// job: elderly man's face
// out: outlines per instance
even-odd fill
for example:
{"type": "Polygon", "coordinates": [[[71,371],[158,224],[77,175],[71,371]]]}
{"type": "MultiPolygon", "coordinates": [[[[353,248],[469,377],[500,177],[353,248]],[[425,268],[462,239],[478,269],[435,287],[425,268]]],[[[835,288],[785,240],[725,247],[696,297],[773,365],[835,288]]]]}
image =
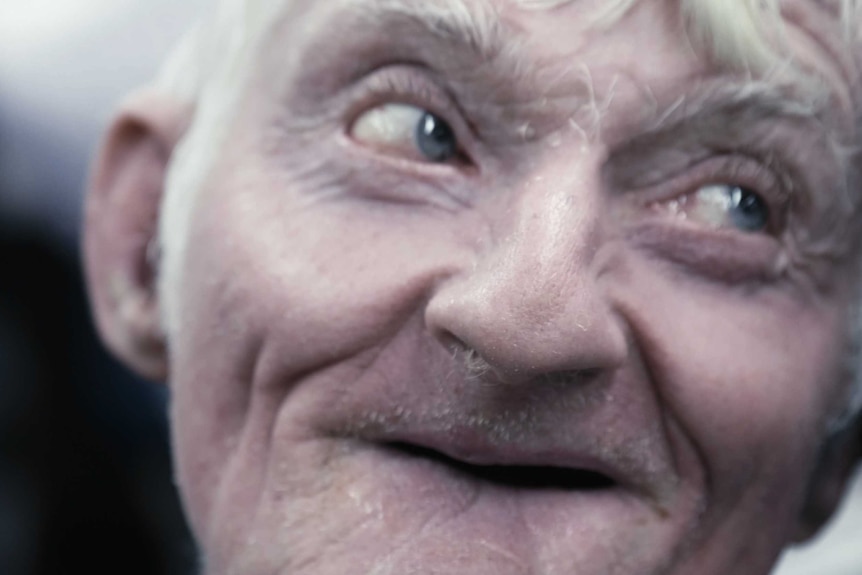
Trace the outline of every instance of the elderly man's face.
{"type": "Polygon", "coordinates": [[[214,145],[201,189],[173,191],[194,195],[178,253],[166,242],[166,265],[176,270],[163,294],[173,327],[167,339],[179,481],[211,574],[658,574],[765,573],[784,544],[804,531],[804,506],[823,479],[816,471],[827,422],[845,396],[848,311],[854,300],[852,207],[841,144],[853,139],[850,104],[857,88],[836,47],[838,23],[814,1],[788,2],[788,36],[806,71],[827,79],[829,102],[811,105],[805,89],[771,88],[705,63],[690,46],[672,2],[645,1],[606,30],[590,24],[601,1],[582,1],[551,11],[527,11],[501,0],[497,33],[469,32],[469,19],[427,8],[434,2],[292,2],[254,52],[254,63],[214,145]]]}

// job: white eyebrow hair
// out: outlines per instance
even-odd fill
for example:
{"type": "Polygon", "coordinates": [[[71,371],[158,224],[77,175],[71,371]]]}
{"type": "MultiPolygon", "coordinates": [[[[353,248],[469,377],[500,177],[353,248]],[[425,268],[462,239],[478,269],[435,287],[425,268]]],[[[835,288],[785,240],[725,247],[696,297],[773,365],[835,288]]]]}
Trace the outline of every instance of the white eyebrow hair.
{"type": "MultiPolygon", "coordinates": [[[[470,46],[479,53],[485,55],[499,54],[506,46],[501,35],[500,12],[496,5],[488,0],[378,0],[372,3],[365,0],[349,0],[359,9],[370,14],[401,14],[418,22],[422,22],[432,31],[470,46]]],[[[627,13],[639,0],[604,0],[603,5],[596,8],[595,12],[590,18],[593,24],[602,26],[613,23],[627,13]]],[[[514,7],[527,11],[554,10],[577,0],[509,0],[514,7]]]]}
{"type": "Polygon", "coordinates": [[[402,17],[420,25],[439,37],[468,46],[478,54],[488,58],[501,52],[504,46],[498,9],[488,0],[379,0],[375,2],[369,2],[365,0],[350,0],[351,8],[362,14],[368,19],[375,19],[383,17],[402,17]]]}
{"type": "MultiPolygon", "coordinates": [[[[727,85],[712,83],[702,85],[695,91],[676,98],[662,109],[657,107],[652,112],[653,118],[647,118],[632,127],[624,142],[614,146],[615,170],[620,182],[625,182],[629,168],[640,175],[644,158],[651,162],[662,153],[671,150],[714,148],[755,151],[759,149],[761,155],[773,156],[772,152],[757,145],[758,136],[739,136],[744,132],[755,133],[758,126],[773,126],[778,122],[793,125],[808,136],[822,138],[832,153],[836,162],[842,165],[842,171],[847,171],[846,163],[849,159],[838,136],[822,121],[829,102],[824,93],[821,97],[805,93],[795,94],[763,81],[754,81],[727,85]]],[[[853,203],[846,185],[841,183],[842,199],[851,210],[853,203]]],[[[776,150],[775,145],[770,145],[770,150],[776,150]]],[[[788,191],[792,192],[792,185],[788,185],[788,191]]]]}
{"type": "Polygon", "coordinates": [[[676,100],[660,114],[646,132],[662,132],[693,121],[701,117],[725,113],[735,117],[746,111],[752,112],[756,111],[764,117],[775,117],[809,119],[822,115],[830,104],[828,92],[822,86],[804,91],[798,90],[791,92],[767,81],[748,80],[740,83],[728,83],[723,81],[719,84],[710,84],[693,93],[685,94],[676,100]]]}

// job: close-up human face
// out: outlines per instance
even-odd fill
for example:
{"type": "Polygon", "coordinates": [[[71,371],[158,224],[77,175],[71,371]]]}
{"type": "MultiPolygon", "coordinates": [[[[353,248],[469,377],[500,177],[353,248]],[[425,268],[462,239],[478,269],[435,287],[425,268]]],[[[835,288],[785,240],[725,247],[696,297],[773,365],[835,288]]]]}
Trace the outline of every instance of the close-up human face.
{"type": "Polygon", "coordinates": [[[794,64],[762,76],[709,60],[690,40],[676,2],[642,1],[617,20],[599,23],[600,0],[584,0],[549,10],[527,10],[511,1],[414,3],[370,1],[289,2],[249,52],[249,69],[233,77],[236,96],[201,104],[200,123],[219,111],[220,129],[191,133],[187,146],[208,144],[198,189],[167,191],[187,195],[182,232],[165,240],[162,303],[166,311],[175,457],[186,506],[210,574],[733,574],[766,573],[786,543],[806,532],[801,522],[829,425],[847,397],[851,310],[856,301],[855,182],[847,168],[857,90],[850,68],[835,52],[839,25],[833,13],[811,0],[786,1],[783,33],[794,64]]]}

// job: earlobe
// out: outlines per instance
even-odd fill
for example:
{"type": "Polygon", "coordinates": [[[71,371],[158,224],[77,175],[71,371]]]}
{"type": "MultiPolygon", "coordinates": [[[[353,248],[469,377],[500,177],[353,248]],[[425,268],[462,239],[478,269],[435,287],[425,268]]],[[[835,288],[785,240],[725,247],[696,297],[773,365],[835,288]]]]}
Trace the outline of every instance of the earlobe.
{"type": "Polygon", "coordinates": [[[188,107],[166,96],[149,90],[135,95],[124,104],[109,129],[92,171],[86,203],[83,254],[92,310],[100,333],[105,343],[117,356],[142,375],[150,379],[163,380],[167,378],[168,368],[165,337],[161,326],[157,288],[158,268],[158,219],[167,168],[171,155],[187,124],[190,113],[188,107]]]}
{"type": "Polygon", "coordinates": [[[847,484],[856,466],[862,458],[862,418],[857,417],[855,422],[832,437],[822,449],[819,464],[811,479],[807,496],[793,539],[797,543],[807,541],[817,534],[832,516],[840,504],[847,484]]]}

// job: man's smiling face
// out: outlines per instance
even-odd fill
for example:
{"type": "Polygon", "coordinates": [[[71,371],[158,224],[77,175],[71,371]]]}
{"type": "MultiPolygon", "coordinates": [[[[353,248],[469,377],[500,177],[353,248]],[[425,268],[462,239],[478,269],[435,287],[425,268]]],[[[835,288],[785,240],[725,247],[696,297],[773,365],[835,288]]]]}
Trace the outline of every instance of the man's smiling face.
{"type": "Polygon", "coordinates": [[[176,461],[188,510],[212,574],[673,574],[765,573],[784,544],[806,528],[800,522],[829,420],[839,408],[847,388],[848,311],[854,301],[853,196],[848,197],[846,159],[838,153],[851,139],[856,83],[827,49],[839,23],[815,1],[788,2],[788,37],[806,71],[830,81],[828,100],[788,83],[747,78],[705,63],[688,41],[675,2],[642,1],[612,26],[594,25],[601,0],[583,0],[549,11],[527,11],[506,0],[492,2],[500,20],[482,28],[478,3],[337,0],[290,2],[257,46],[212,146],[200,189],[168,192],[192,194],[186,214],[181,250],[165,244],[166,299],[176,461]]]}

